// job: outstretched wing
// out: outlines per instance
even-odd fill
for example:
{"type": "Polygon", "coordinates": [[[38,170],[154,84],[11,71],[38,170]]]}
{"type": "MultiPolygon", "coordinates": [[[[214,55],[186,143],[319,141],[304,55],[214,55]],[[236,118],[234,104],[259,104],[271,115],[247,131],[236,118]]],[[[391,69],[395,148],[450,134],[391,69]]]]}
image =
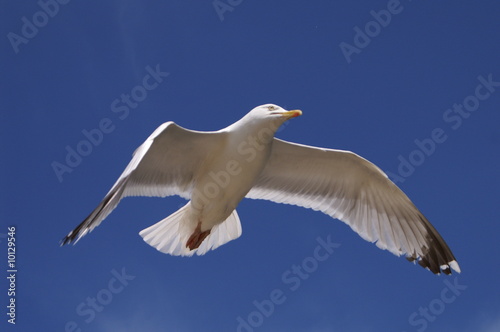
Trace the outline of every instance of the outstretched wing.
{"type": "Polygon", "coordinates": [[[450,267],[460,273],[458,264],[446,243],[435,229],[410,200],[377,166],[352,152],[319,148],[291,143],[274,138],[270,159],[251,191],[247,194],[247,198],[270,200],[279,203],[292,204],[321,211],[346,223],[365,240],[376,243],[379,248],[388,250],[397,256],[405,254],[410,261],[418,260],[419,264],[437,274],[442,270],[446,275],[451,273],[450,267]]]}
{"type": "Polygon", "coordinates": [[[219,144],[223,134],[219,133],[201,132],[188,130],[181,127],[172,122],[167,122],[158,127],[134,153],[132,159],[114,185],[101,202],[82,223],[72,231],[61,241],[61,245],[75,242],[99,225],[112,211],[118,204],[123,197],[132,196],[158,196],[163,197],[173,195],[178,195],[189,199],[193,187],[193,183],[199,170],[203,165],[212,148],[219,144]]]}

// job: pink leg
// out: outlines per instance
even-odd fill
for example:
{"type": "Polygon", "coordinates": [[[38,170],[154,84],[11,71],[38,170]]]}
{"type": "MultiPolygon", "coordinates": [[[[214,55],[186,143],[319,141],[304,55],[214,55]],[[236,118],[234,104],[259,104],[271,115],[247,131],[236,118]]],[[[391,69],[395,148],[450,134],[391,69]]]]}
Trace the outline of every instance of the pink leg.
{"type": "Polygon", "coordinates": [[[201,244],[206,237],[210,234],[211,230],[206,230],[208,231],[201,232],[201,222],[199,222],[196,228],[193,233],[188,240],[186,244],[187,247],[191,250],[197,249],[201,244]]]}

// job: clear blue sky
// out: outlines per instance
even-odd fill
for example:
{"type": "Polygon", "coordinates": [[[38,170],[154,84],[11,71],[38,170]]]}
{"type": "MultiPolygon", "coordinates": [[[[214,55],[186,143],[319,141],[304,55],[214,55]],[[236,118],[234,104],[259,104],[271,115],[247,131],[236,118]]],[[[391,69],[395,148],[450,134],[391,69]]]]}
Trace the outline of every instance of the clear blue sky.
{"type": "Polygon", "coordinates": [[[1,149],[0,258],[0,330],[5,331],[292,331],[468,331],[492,332],[500,330],[499,252],[500,122],[500,6],[498,2],[414,1],[218,1],[218,12],[211,1],[44,1],[38,2],[2,1],[0,19],[0,129],[1,149]],[[318,212],[269,202],[245,200],[238,207],[244,235],[203,257],[182,258],[163,255],[144,243],[138,232],[177,210],[184,201],[179,198],[127,198],[97,229],[74,246],[59,247],[59,240],[78,224],[97,205],[129,161],[132,153],[160,123],[170,121],[195,130],[217,130],[234,122],[252,108],[265,102],[303,111],[304,115],[293,120],[276,135],[283,139],[306,144],[354,151],[398,178],[398,184],[441,233],[460,263],[462,274],[438,276],[365,242],[344,224],[318,212]],[[7,226],[16,226],[16,326],[7,323],[7,226]],[[336,248],[318,249],[318,238],[336,243],[336,248]],[[53,165],[67,165],[58,176],[53,165]],[[80,157],[66,155],[76,150],[80,157]]]}

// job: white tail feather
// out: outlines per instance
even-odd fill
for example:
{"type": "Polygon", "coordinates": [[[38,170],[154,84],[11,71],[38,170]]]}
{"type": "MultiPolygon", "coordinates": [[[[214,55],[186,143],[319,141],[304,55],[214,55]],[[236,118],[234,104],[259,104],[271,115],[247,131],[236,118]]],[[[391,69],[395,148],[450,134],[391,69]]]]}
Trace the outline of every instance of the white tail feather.
{"type": "Polygon", "coordinates": [[[195,253],[198,255],[203,255],[210,250],[213,250],[226,243],[239,237],[242,233],[240,221],[235,209],[228,218],[223,222],[213,227],[210,234],[203,241],[199,248],[192,250],[186,247],[186,243],[195,228],[190,222],[187,209],[190,205],[189,201],[186,205],[171,215],[157,223],[141,231],[139,234],[143,239],[147,243],[161,252],[177,256],[191,256],[195,253]]]}

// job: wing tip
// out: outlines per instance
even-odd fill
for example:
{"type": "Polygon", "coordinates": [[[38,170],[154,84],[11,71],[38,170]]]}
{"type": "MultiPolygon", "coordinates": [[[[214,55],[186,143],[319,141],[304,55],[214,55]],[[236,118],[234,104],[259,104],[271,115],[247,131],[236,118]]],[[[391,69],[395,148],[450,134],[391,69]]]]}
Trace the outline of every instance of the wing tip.
{"type": "Polygon", "coordinates": [[[441,272],[447,275],[451,275],[453,271],[457,273],[461,273],[461,270],[457,261],[454,259],[446,263],[438,265],[433,262],[431,262],[425,257],[416,257],[415,255],[411,255],[406,257],[407,260],[414,263],[418,262],[419,265],[437,275],[441,275],[441,272]]]}
{"type": "Polygon", "coordinates": [[[449,261],[448,266],[456,272],[459,273],[461,273],[461,270],[457,261],[455,260],[454,260],[450,262],[449,261]]]}
{"type": "Polygon", "coordinates": [[[74,229],[76,230],[73,230],[69,233],[64,238],[60,240],[60,245],[61,247],[65,245],[71,244],[75,245],[79,240],[89,232],[89,228],[82,231],[80,230],[74,229]]]}
{"type": "Polygon", "coordinates": [[[59,241],[61,247],[65,245],[73,243],[75,239],[76,235],[73,235],[73,231],[71,231],[71,232],[59,241]]]}

